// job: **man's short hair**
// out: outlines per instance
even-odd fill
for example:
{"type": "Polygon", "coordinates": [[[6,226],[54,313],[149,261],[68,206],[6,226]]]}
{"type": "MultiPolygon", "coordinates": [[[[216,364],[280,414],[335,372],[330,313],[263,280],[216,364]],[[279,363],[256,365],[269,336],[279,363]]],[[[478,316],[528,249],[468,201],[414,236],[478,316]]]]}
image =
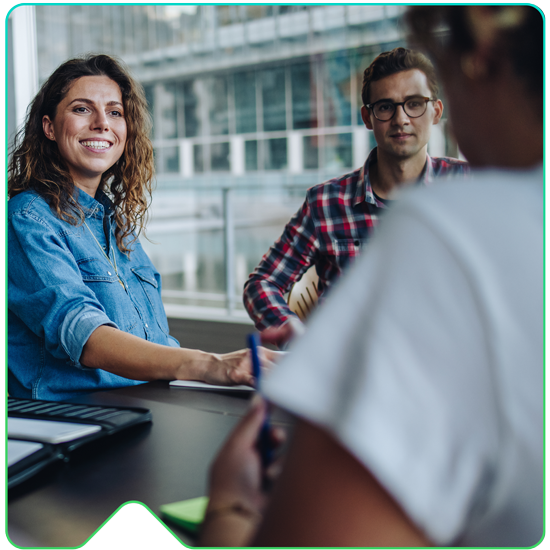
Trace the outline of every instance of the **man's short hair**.
{"type": "Polygon", "coordinates": [[[361,95],[364,106],[370,103],[370,88],[372,83],[402,71],[417,69],[421,71],[426,75],[429,87],[433,98],[437,98],[439,90],[434,67],[430,61],[426,56],[419,52],[401,47],[399,47],[390,51],[379,54],[364,72],[363,82],[361,95]]]}

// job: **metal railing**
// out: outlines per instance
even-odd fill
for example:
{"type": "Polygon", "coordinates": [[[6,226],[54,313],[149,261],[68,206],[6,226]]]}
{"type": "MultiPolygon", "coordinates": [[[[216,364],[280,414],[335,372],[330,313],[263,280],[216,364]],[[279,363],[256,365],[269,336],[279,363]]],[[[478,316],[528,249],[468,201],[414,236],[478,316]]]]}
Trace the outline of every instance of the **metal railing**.
{"type": "MultiPolygon", "coordinates": [[[[248,319],[246,312],[239,306],[240,298],[236,293],[236,239],[235,232],[236,226],[240,227],[255,226],[256,220],[236,220],[234,205],[235,193],[245,189],[253,191],[264,190],[270,192],[280,192],[289,200],[298,204],[302,201],[305,190],[310,185],[285,185],[274,188],[266,185],[251,184],[239,185],[225,185],[215,188],[211,188],[212,193],[221,193],[221,209],[222,219],[212,219],[207,227],[197,228],[198,231],[215,229],[222,230],[223,248],[224,292],[184,289],[163,289],[162,293],[168,316],[197,318],[222,319],[245,323],[248,319]],[[204,305],[179,305],[169,300],[186,300],[192,303],[212,302],[212,306],[204,305]]],[[[281,232],[285,223],[281,220],[281,232]]],[[[294,208],[294,203],[289,209],[294,208]]]]}

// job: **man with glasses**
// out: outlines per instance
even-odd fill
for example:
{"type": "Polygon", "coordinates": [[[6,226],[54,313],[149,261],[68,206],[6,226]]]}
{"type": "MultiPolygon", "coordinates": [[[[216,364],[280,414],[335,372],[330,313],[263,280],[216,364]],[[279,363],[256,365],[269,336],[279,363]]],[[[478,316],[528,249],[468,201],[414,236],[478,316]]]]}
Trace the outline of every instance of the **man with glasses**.
{"type": "Polygon", "coordinates": [[[426,154],[432,126],[439,123],[443,112],[443,103],[437,98],[438,88],[435,72],[431,62],[421,53],[403,48],[380,54],[364,72],[361,115],[366,127],[373,132],[377,145],[370,153],[363,167],[343,176],[333,179],[309,189],[304,204],[286,226],[282,235],[268,251],[245,285],[243,301],[250,316],[259,330],[286,325],[288,330],[278,331],[280,338],[286,340],[299,330],[300,322],[287,305],[284,295],[312,264],[319,275],[318,289],[320,294],[327,291],[352,258],[356,256],[377,223],[379,217],[396,196],[398,190],[411,185],[429,185],[435,178],[458,174],[467,174],[469,168],[465,162],[447,157],[435,158],[426,154]]]}

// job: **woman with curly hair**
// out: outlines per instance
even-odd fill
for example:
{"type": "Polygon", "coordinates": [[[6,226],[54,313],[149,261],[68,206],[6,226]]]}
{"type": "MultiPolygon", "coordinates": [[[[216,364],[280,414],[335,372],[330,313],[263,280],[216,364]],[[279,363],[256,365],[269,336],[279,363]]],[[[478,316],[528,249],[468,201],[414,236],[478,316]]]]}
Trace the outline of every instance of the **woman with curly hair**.
{"type": "Polygon", "coordinates": [[[148,137],[151,125],[143,90],[116,59],[106,55],[95,55],[66,61],[50,76],[32,102],[25,125],[16,139],[8,175],[8,319],[9,395],[56,400],[72,397],[82,392],[125,386],[156,379],[190,379],[225,385],[251,382],[249,358],[245,349],[224,356],[181,348],[170,334],[160,294],[160,276],[136,239],[144,226],[154,169],[152,145],[148,137]]]}

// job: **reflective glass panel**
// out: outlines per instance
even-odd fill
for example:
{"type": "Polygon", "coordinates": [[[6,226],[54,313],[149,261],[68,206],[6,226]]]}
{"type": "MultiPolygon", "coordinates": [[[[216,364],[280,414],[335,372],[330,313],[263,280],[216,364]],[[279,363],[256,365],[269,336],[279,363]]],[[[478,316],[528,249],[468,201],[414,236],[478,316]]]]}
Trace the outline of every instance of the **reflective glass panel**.
{"type": "Polygon", "coordinates": [[[323,168],[336,173],[344,169],[352,168],[352,133],[346,133],[344,134],[340,134],[324,135],[324,155],[323,168]]]}
{"type": "Polygon", "coordinates": [[[285,84],[285,72],[283,68],[262,71],[260,74],[262,90],[263,108],[263,131],[277,131],[286,129],[285,84]]]}
{"type": "Polygon", "coordinates": [[[155,159],[156,169],[159,174],[168,173],[178,173],[180,169],[179,164],[179,149],[176,147],[155,147],[155,159]]]}
{"type": "Polygon", "coordinates": [[[287,138],[280,138],[278,139],[269,139],[264,141],[264,170],[284,170],[287,166],[287,138]]]}
{"type": "Polygon", "coordinates": [[[244,73],[235,73],[234,78],[235,112],[236,124],[236,133],[256,132],[256,76],[254,71],[244,73]]]}
{"type": "Polygon", "coordinates": [[[245,171],[258,171],[258,140],[251,140],[249,141],[245,141],[245,171]]]}
{"type": "Polygon", "coordinates": [[[324,122],[324,126],[347,126],[351,124],[350,75],[350,63],[347,56],[341,56],[339,57],[326,59],[322,64],[323,84],[322,88],[323,92],[324,122]]]}
{"type": "Polygon", "coordinates": [[[203,86],[203,98],[207,103],[209,115],[210,135],[223,135],[229,133],[228,98],[228,93],[227,78],[223,76],[204,79],[203,86]]]}
{"type": "Polygon", "coordinates": [[[230,171],[230,144],[226,142],[227,143],[213,143],[210,145],[211,159],[211,171],[230,171]]]}
{"type": "Polygon", "coordinates": [[[182,87],[184,106],[184,137],[195,137],[201,134],[201,126],[199,116],[200,83],[196,80],[182,82],[182,87]]]}
{"type": "Polygon", "coordinates": [[[304,136],[303,157],[303,169],[319,169],[319,136],[304,136]]]}
{"type": "Polygon", "coordinates": [[[193,168],[195,173],[201,173],[205,171],[204,160],[204,146],[200,144],[194,144],[193,147],[193,168]]]}
{"type": "Polygon", "coordinates": [[[295,129],[311,128],[318,127],[317,110],[317,93],[312,64],[308,62],[296,64],[291,66],[292,113],[293,127],[295,129]]]}

